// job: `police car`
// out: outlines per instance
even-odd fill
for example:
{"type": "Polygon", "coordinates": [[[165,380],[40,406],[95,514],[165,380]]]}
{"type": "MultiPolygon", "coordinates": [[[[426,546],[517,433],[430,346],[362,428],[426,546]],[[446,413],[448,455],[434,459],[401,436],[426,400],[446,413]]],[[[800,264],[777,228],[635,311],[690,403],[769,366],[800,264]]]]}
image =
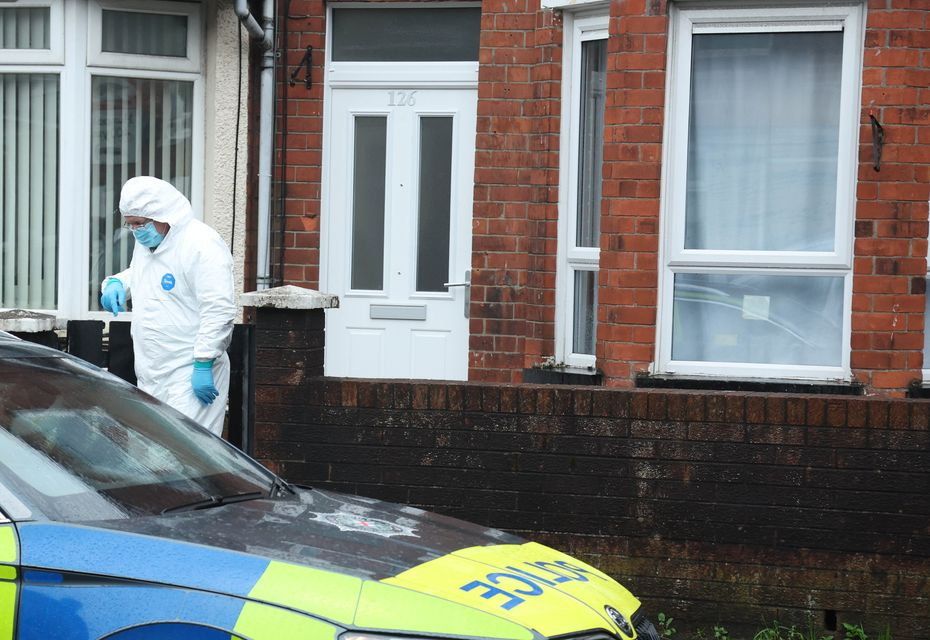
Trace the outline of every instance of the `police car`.
{"type": "Polygon", "coordinates": [[[500,532],[406,506],[289,485],[257,463],[170,408],[105,372],[67,355],[0,334],[0,640],[381,640],[441,638],[623,640],[659,638],[634,596],[603,572],[556,550],[500,532]]]}

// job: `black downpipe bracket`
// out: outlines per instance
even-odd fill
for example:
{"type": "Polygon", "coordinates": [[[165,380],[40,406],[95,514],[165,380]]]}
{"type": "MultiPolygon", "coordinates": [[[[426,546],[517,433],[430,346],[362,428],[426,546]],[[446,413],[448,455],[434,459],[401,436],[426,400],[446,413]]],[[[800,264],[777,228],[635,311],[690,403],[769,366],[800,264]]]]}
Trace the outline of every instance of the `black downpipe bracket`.
{"type": "Polygon", "coordinates": [[[304,55],[299,63],[295,66],[290,75],[288,85],[293,87],[297,82],[300,71],[304,71],[304,85],[307,90],[311,89],[312,84],[311,80],[312,58],[312,47],[307,45],[304,55]]]}
{"type": "Polygon", "coordinates": [[[882,126],[878,121],[874,114],[870,113],[869,116],[871,122],[873,161],[873,168],[876,172],[880,171],[882,153],[884,142],[884,131],[882,126]]]}

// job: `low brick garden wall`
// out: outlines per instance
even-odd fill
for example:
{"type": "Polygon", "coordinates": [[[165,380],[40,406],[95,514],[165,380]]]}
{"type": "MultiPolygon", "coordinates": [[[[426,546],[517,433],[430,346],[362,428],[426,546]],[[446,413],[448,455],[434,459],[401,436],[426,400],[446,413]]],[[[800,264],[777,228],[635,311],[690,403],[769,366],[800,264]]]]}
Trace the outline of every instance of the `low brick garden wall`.
{"type": "Polygon", "coordinates": [[[831,619],[866,622],[875,629],[890,623],[897,640],[930,638],[930,461],[927,402],[663,391],[625,391],[556,387],[394,383],[309,379],[296,386],[262,385],[258,407],[257,455],[289,480],[416,505],[507,530],[568,550],[622,580],[653,610],[669,613],[684,623],[724,623],[732,630],[760,628],[764,620],[805,624],[809,614],[817,625],[831,619]]]}
{"type": "Polygon", "coordinates": [[[261,312],[256,334],[258,342],[256,455],[291,481],[412,504],[514,532],[571,552],[613,575],[637,594],[652,613],[662,611],[677,618],[680,639],[692,628],[720,622],[743,637],[773,620],[818,628],[862,621],[873,636],[888,623],[896,640],[928,640],[930,631],[930,405],[927,401],[726,392],[606,389],[587,387],[355,381],[321,378],[322,340],[306,332],[321,332],[322,324],[286,312],[262,323],[261,312]]]}

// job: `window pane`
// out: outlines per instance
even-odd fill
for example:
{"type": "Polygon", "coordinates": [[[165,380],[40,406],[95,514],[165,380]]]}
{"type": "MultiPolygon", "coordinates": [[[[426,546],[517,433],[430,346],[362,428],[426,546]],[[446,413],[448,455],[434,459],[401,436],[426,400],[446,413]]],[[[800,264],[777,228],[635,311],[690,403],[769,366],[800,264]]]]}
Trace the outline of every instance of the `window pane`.
{"type": "Polygon", "coordinates": [[[838,138],[843,34],[839,32],[803,33],[700,34],[693,36],[690,121],[688,154],[685,247],[689,249],[833,251],[836,208],[838,138]]]}
{"type": "Polygon", "coordinates": [[[469,8],[417,8],[337,9],[333,10],[333,61],[478,61],[481,8],[469,8]]]}
{"type": "Polygon", "coordinates": [[[46,7],[39,7],[35,8],[0,8],[0,49],[50,49],[50,9],[46,7]]]}
{"type": "Polygon", "coordinates": [[[187,56],[187,16],[166,14],[102,10],[102,51],[114,53],[183,57],[187,56]]]}
{"type": "Polygon", "coordinates": [[[351,289],[379,290],[383,288],[386,158],[386,134],[387,118],[382,116],[355,117],[354,168],[353,181],[352,256],[351,289]]]}
{"type": "Polygon", "coordinates": [[[925,328],[924,333],[923,362],[923,369],[930,369],[930,278],[926,279],[927,290],[926,288],[927,294],[925,297],[925,328]]]}
{"type": "Polygon", "coordinates": [[[422,117],[420,121],[419,215],[417,257],[417,291],[429,291],[444,292],[448,290],[443,286],[449,274],[450,221],[453,126],[453,117],[422,117]]]}
{"type": "Polygon", "coordinates": [[[582,42],[581,79],[581,98],[577,184],[578,188],[577,203],[576,247],[598,247],[602,173],[602,156],[604,125],[604,99],[606,91],[606,39],[582,42]]]}
{"type": "Polygon", "coordinates": [[[572,353],[594,355],[595,349],[597,295],[596,287],[597,271],[575,271],[574,276],[573,336],[572,353]]]}
{"type": "Polygon", "coordinates": [[[161,514],[163,510],[210,497],[267,488],[270,475],[259,465],[170,408],[130,386],[88,370],[87,365],[56,358],[31,358],[0,362],[0,481],[41,518],[64,521],[110,520],[161,514]]]}
{"type": "Polygon", "coordinates": [[[58,176],[59,78],[52,74],[0,74],[0,195],[0,229],[3,250],[0,265],[0,306],[10,308],[53,309],[57,307],[57,268],[58,176]]]}
{"type": "Polygon", "coordinates": [[[129,178],[145,175],[154,176],[169,181],[187,197],[191,197],[193,134],[192,130],[193,82],[111,77],[93,77],[92,82],[91,146],[91,196],[90,273],[88,295],[89,309],[99,310],[99,285],[103,278],[128,267],[134,243],[131,232],[122,228],[118,206],[121,187],[129,178]]]}
{"type": "Polygon", "coordinates": [[[835,366],[841,365],[844,278],[831,276],[736,275],[676,274],[674,288],[672,355],[673,360],[835,366]]]}

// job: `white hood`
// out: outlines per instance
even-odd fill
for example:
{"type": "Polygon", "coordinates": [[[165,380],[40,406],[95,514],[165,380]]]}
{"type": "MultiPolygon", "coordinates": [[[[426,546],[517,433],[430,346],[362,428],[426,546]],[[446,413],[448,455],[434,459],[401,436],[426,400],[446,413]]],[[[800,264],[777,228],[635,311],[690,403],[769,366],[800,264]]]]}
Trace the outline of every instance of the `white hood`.
{"type": "Polygon", "coordinates": [[[171,184],[158,178],[147,176],[133,177],[122,186],[119,207],[122,216],[132,216],[148,218],[160,222],[166,223],[173,227],[183,226],[193,218],[192,206],[186,197],[171,184]]]}

